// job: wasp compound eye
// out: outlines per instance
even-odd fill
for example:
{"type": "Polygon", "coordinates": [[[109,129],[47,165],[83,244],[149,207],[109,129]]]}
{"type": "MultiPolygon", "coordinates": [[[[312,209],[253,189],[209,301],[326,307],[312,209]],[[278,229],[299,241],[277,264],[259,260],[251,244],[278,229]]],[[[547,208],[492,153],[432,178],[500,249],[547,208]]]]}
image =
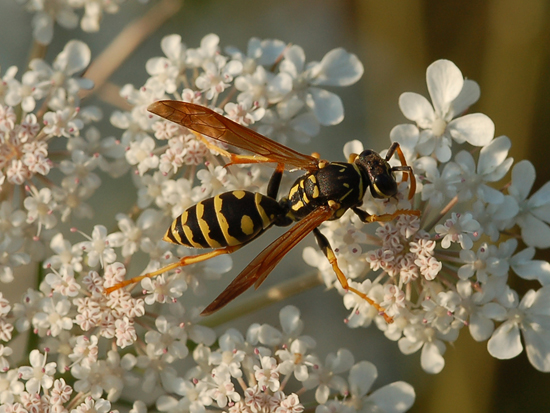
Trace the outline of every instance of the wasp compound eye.
{"type": "Polygon", "coordinates": [[[371,188],[371,192],[374,197],[379,198],[388,198],[396,195],[397,191],[397,184],[395,180],[391,174],[380,174],[375,176],[372,182],[371,188]]]}

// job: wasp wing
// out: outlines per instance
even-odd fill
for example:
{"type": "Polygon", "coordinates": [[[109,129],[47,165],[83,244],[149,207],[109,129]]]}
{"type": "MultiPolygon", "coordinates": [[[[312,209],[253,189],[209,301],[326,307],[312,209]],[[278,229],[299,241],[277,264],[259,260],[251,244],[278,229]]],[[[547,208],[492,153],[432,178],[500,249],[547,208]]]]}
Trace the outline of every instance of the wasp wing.
{"type": "Polygon", "coordinates": [[[163,118],[179,124],[194,131],[214,139],[261,156],[267,158],[271,162],[283,164],[287,167],[308,170],[318,169],[319,160],[314,157],[297,152],[250,129],[235,122],[212,110],[200,105],[180,101],[164,100],[152,103],[146,110],[163,118]]]}
{"type": "Polygon", "coordinates": [[[327,220],[332,216],[333,212],[328,206],[322,206],[312,212],[273,242],[256,257],[229,285],[200,315],[208,315],[217,311],[244,292],[254,284],[257,289],[268,275],[287,253],[301,241],[306,236],[323,222],[327,220]]]}

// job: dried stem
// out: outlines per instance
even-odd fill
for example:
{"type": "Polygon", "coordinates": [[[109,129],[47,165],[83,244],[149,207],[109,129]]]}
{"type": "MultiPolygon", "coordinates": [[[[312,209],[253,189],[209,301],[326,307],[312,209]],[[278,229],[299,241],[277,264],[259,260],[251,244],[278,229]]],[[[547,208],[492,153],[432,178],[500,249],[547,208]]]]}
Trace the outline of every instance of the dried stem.
{"type": "Polygon", "coordinates": [[[183,2],[182,0],[164,0],[157,4],[154,4],[148,12],[142,17],[126,26],[122,31],[104,51],[93,61],[83,76],[94,81],[95,87],[92,91],[81,91],[82,98],[93,92],[97,92],[100,88],[112,74],[130,55],[138,46],[160,27],[179,10],[183,2]]]}

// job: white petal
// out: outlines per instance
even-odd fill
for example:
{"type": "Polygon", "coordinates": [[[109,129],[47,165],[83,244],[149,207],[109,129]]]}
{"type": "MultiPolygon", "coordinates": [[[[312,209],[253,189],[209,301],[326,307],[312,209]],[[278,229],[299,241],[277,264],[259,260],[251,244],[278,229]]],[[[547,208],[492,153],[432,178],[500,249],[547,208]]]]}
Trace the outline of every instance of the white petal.
{"type": "Polygon", "coordinates": [[[259,340],[262,344],[270,346],[276,346],[281,344],[282,339],[282,335],[280,331],[273,327],[267,324],[261,326],[259,337],[259,340]]]}
{"type": "Polygon", "coordinates": [[[460,151],[455,157],[455,163],[456,161],[460,165],[462,169],[468,173],[474,173],[475,169],[475,162],[472,155],[467,151],[460,151]]]}
{"type": "Polygon", "coordinates": [[[377,370],[375,366],[371,363],[366,361],[361,361],[352,367],[349,374],[349,382],[351,393],[354,397],[360,398],[367,394],[377,377],[377,370]]]}
{"type": "Polygon", "coordinates": [[[468,109],[469,105],[470,106],[478,100],[480,96],[480,88],[478,84],[474,81],[466,79],[464,82],[462,89],[458,96],[453,101],[451,105],[450,116],[454,117],[458,116],[468,109]]]}
{"type": "Polygon", "coordinates": [[[488,339],[492,333],[494,329],[494,325],[493,321],[486,317],[482,316],[478,313],[473,313],[470,318],[469,323],[469,329],[470,333],[474,339],[479,342],[484,341],[488,339]]]}
{"type": "Polygon", "coordinates": [[[444,344],[440,341],[436,341],[432,343],[425,343],[422,349],[421,356],[421,365],[424,370],[428,373],[432,374],[436,374],[440,372],[443,368],[445,364],[445,361],[442,355],[445,349],[444,344]]]}
{"type": "Polygon", "coordinates": [[[387,413],[397,413],[404,412],[410,409],[414,402],[416,397],[414,389],[410,384],[402,381],[398,381],[385,386],[377,390],[370,395],[369,400],[372,400],[380,409],[380,411],[387,413]]]}
{"type": "Polygon", "coordinates": [[[304,365],[300,365],[296,367],[294,371],[294,374],[297,380],[302,382],[307,379],[309,375],[307,366],[304,365]]]}
{"type": "Polygon", "coordinates": [[[481,185],[478,189],[479,192],[478,195],[481,200],[488,203],[498,205],[504,202],[504,196],[501,191],[493,188],[486,185],[481,185]]]}
{"type": "MultiPolygon", "coordinates": [[[[543,205],[539,207],[533,208],[530,211],[534,216],[543,221],[547,223],[550,223],[550,202],[549,204],[543,205]]],[[[528,201],[528,205],[531,206],[531,202],[532,198],[528,201]]]]}
{"type": "Polygon", "coordinates": [[[416,122],[419,127],[424,128],[430,127],[435,117],[434,111],[429,101],[424,96],[411,92],[407,92],[400,95],[399,100],[399,107],[406,118],[416,122]]]}
{"type": "Polygon", "coordinates": [[[522,220],[518,224],[520,224],[522,237],[526,245],[539,248],[546,248],[550,247],[550,227],[542,221],[531,214],[528,213],[523,215],[522,220]]]}
{"type": "Polygon", "coordinates": [[[509,359],[515,357],[521,353],[523,349],[520,339],[519,328],[516,324],[508,321],[504,323],[497,328],[488,342],[488,352],[494,357],[500,359],[509,359]]]}
{"type": "Polygon", "coordinates": [[[503,161],[493,172],[489,173],[484,176],[484,180],[487,182],[496,182],[500,180],[507,174],[511,167],[513,163],[514,159],[510,157],[503,161]]]}
{"type": "Polygon", "coordinates": [[[313,79],[311,80],[311,84],[319,85],[340,86],[348,86],[353,84],[359,80],[363,73],[364,69],[362,64],[356,55],[349,53],[342,48],[337,48],[330,51],[323,57],[322,61],[312,68],[313,79]]]}
{"type": "Polygon", "coordinates": [[[316,390],[315,395],[315,399],[319,404],[323,404],[327,401],[330,394],[330,390],[328,386],[321,384],[316,390]]]}
{"type": "Polygon", "coordinates": [[[308,89],[308,94],[306,102],[321,124],[325,126],[338,124],[344,119],[344,111],[342,102],[339,96],[331,92],[325,91],[327,90],[312,87],[308,89]]]}
{"type": "Polygon", "coordinates": [[[294,45],[288,48],[284,54],[285,58],[283,60],[280,65],[280,71],[289,73],[294,79],[303,71],[305,60],[305,54],[303,50],[300,46],[294,45]]]}
{"type": "Polygon", "coordinates": [[[215,34],[212,33],[205,36],[201,39],[200,45],[201,49],[207,50],[206,51],[210,54],[212,54],[217,50],[220,38],[215,34]]]}
{"type": "Polygon", "coordinates": [[[308,143],[311,137],[318,135],[320,128],[320,124],[316,117],[313,113],[309,112],[297,116],[289,122],[290,128],[295,132],[291,135],[299,142],[308,143]]]}
{"type": "MultiPolygon", "coordinates": [[[[412,152],[419,140],[419,132],[418,128],[414,125],[410,124],[402,124],[394,127],[390,132],[390,140],[393,142],[398,142],[403,150],[408,150],[412,152]]],[[[406,159],[410,159],[405,155],[406,159]]]]}
{"type": "Polygon", "coordinates": [[[401,352],[406,355],[412,354],[417,351],[421,348],[423,344],[422,341],[418,340],[419,341],[413,341],[405,337],[402,337],[398,342],[398,346],[401,352]]]}
{"type": "MultiPolygon", "coordinates": [[[[260,42],[261,49],[260,51],[261,55],[257,61],[258,65],[272,65],[282,54],[287,44],[280,40],[272,39],[267,39],[260,42]]],[[[253,49],[251,46],[252,38],[248,48],[248,56],[254,56],[255,54],[253,49]]]]}
{"type": "Polygon", "coordinates": [[[529,206],[532,208],[541,206],[550,203],[550,182],[546,182],[540,189],[535,192],[529,200],[529,206]]]}
{"type": "Polygon", "coordinates": [[[458,96],[462,89],[464,81],[462,73],[454,63],[448,60],[442,59],[433,63],[428,67],[426,79],[428,88],[436,113],[442,117],[446,114],[449,109],[451,102],[458,96]]]}
{"type": "MultiPolygon", "coordinates": [[[[534,300],[530,307],[529,312],[532,314],[547,316],[550,316],[550,286],[545,286],[538,290],[535,295],[534,300]]],[[[544,325],[544,329],[549,329],[550,319],[546,317],[542,318],[538,318],[535,322],[539,323],[540,326],[544,325]]]]}
{"type": "Polygon", "coordinates": [[[288,305],[280,310],[279,317],[280,322],[283,330],[286,334],[295,333],[300,334],[303,328],[303,323],[300,317],[300,311],[296,306],[288,305]]]}
{"type": "Polygon", "coordinates": [[[326,367],[332,371],[333,373],[338,374],[348,370],[353,366],[354,362],[354,356],[349,350],[345,349],[339,349],[337,354],[331,353],[327,355],[326,360],[326,367]]]}
{"type": "Polygon", "coordinates": [[[494,136],[495,127],[493,121],[486,115],[479,113],[474,113],[460,117],[450,122],[447,127],[454,140],[458,143],[462,143],[467,142],[474,146],[484,146],[490,143],[494,136]]]}
{"type": "Polygon", "coordinates": [[[512,169],[512,184],[509,189],[509,193],[513,196],[520,201],[525,200],[528,196],[534,183],[536,175],[534,167],[530,161],[524,160],[517,163],[512,169]]]}
{"type": "Polygon", "coordinates": [[[513,265],[513,269],[516,274],[521,277],[525,279],[535,279],[539,281],[542,285],[550,284],[550,265],[547,261],[537,260],[532,261],[528,261],[517,265],[513,265]]]}
{"type": "Polygon", "coordinates": [[[354,140],[347,142],[344,146],[343,151],[346,158],[347,159],[349,159],[349,157],[352,153],[356,154],[360,154],[363,150],[363,143],[358,140],[354,140]]]}
{"type": "Polygon", "coordinates": [[[434,154],[435,152],[436,157],[441,163],[445,163],[446,162],[451,158],[452,152],[450,146],[450,140],[443,137],[439,139],[437,138],[436,137],[435,142],[436,144],[434,154]]]}
{"type": "Polygon", "coordinates": [[[84,42],[76,40],[70,40],[67,44],[56,60],[54,64],[57,63],[64,68],[64,72],[69,75],[82,71],[89,65],[91,58],[91,52],[88,46],[84,42]]]}
{"type": "Polygon", "coordinates": [[[511,146],[511,142],[509,138],[505,136],[501,136],[496,138],[488,145],[482,148],[479,156],[477,172],[484,175],[493,172],[505,160],[508,155],[508,152],[511,146]]]}
{"type": "Polygon", "coordinates": [[[181,50],[181,36],[176,34],[172,34],[164,37],[161,41],[161,48],[164,53],[169,59],[173,60],[177,60],[180,58],[181,50]]]}
{"type": "Polygon", "coordinates": [[[34,16],[32,20],[33,36],[36,41],[42,45],[46,45],[50,44],[53,37],[53,19],[47,13],[43,12],[37,12],[34,16]]]}
{"type": "Polygon", "coordinates": [[[530,327],[523,330],[523,333],[527,355],[529,360],[534,367],[540,371],[545,372],[550,372],[550,331],[539,328],[535,329],[530,327]]]}

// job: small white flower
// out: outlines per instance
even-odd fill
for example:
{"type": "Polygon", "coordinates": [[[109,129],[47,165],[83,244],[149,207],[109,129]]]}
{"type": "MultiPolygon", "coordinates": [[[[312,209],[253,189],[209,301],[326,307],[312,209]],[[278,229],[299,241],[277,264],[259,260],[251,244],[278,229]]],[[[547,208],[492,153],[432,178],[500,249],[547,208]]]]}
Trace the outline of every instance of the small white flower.
{"type": "Polygon", "coordinates": [[[372,385],[378,376],[376,368],[371,362],[363,361],[356,364],[350,369],[349,378],[350,399],[344,401],[344,404],[351,406],[359,411],[365,411],[404,412],[411,408],[415,400],[416,395],[414,389],[410,384],[400,381],[389,384],[370,393],[372,385]]]}
{"type": "Polygon", "coordinates": [[[261,358],[261,367],[254,366],[254,374],[260,388],[267,388],[273,391],[278,390],[280,386],[279,377],[278,366],[276,361],[273,357],[265,356],[261,358]]]}
{"type": "Polygon", "coordinates": [[[55,374],[56,366],[55,362],[46,363],[47,355],[41,354],[39,350],[32,350],[29,356],[29,362],[32,367],[26,366],[18,368],[23,380],[27,380],[25,387],[29,393],[39,393],[42,387],[45,389],[49,389],[53,384],[53,375],[55,374]]]}
{"type": "Polygon", "coordinates": [[[439,237],[442,238],[441,245],[445,249],[449,248],[452,242],[459,243],[462,249],[471,249],[473,245],[473,241],[478,239],[480,235],[480,225],[477,221],[473,219],[470,213],[463,214],[452,213],[452,217],[446,221],[444,225],[437,225],[435,229],[439,237]]]}
{"type": "Polygon", "coordinates": [[[107,235],[107,229],[101,225],[96,225],[92,232],[92,236],[88,237],[89,241],[85,241],[77,244],[83,251],[87,253],[88,259],[88,265],[91,267],[95,267],[99,262],[102,266],[114,262],[116,258],[116,254],[111,246],[111,242],[112,234],[107,235]]]}
{"type": "Polygon", "coordinates": [[[520,338],[521,330],[525,344],[526,353],[532,365],[540,371],[546,372],[550,371],[550,325],[550,287],[544,287],[536,291],[530,289],[519,303],[516,291],[508,290],[508,296],[506,320],[494,332],[488,343],[488,351],[494,357],[501,359],[507,359],[515,357],[521,353],[523,349],[520,338]]]}
{"type": "Polygon", "coordinates": [[[148,136],[142,139],[143,140],[131,142],[126,152],[126,159],[130,165],[138,165],[139,174],[142,175],[150,169],[159,167],[159,157],[154,154],[155,144],[154,140],[148,136]]]}
{"type": "Polygon", "coordinates": [[[508,189],[509,194],[514,197],[519,205],[520,210],[518,214],[514,219],[509,221],[506,226],[507,228],[512,227],[516,223],[520,226],[522,238],[528,246],[540,248],[546,248],[550,247],[550,220],[548,217],[548,211],[550,207],[550,183],[545,184],[529,198],[528,197],[535,180],[535,170],[532,164],[528,161],[520,161],[512,169],[512,182],[508,189]]]}

